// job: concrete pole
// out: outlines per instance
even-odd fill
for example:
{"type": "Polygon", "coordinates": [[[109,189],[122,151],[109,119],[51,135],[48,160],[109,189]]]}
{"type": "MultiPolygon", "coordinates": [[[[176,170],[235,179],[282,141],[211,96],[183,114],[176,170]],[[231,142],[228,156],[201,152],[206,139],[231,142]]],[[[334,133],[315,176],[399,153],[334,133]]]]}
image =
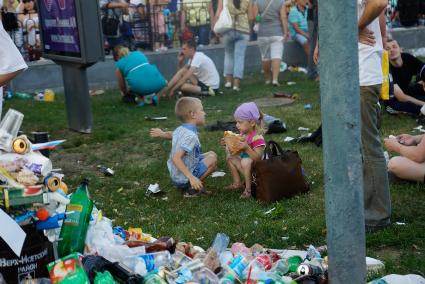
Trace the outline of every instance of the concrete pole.
{"type": "Polygon", "coordinates": [[[357,0],[318,0],[319,8],[320,73],[321,112],[322,114],[325,187],[326,217],[330,283],[365,283],[366,279],[363,183],[361,148],[361,135],[358,58],[357,0]]]}

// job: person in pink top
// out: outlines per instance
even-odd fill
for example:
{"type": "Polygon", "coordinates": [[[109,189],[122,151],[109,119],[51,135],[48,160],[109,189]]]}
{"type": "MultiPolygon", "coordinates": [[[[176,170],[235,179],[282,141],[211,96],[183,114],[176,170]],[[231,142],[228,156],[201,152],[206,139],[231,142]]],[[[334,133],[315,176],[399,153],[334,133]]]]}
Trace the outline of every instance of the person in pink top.
{"type": "Polygon", "coordinates": [[[244,140],[239,142],[240,144],[238,148],[243,150],[239,155],[229,155],[227,159],[227,163],[232,175],[233,181],[227,188],[236,190],[242,188],[240,173],[244,178],[245,184],[244,191],[241,196],[241,198],[247,198],[251,197],[251,181],[252,163],[261,159],[263,155],[266,144],[264,137],[261,135],[263,132],[263,115],[259,110],[257,106],[254,102],[248,102],[241,105],[235,110],[234,117],[236,122],[236,126],[240,132],[245,138],[244,140]]]}

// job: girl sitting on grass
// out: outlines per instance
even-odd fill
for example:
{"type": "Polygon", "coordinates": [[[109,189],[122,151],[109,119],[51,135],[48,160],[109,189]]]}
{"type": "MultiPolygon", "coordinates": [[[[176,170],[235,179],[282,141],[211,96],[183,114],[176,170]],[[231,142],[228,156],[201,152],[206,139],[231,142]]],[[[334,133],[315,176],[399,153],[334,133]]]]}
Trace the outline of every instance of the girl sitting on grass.
{"type": "Polygon", "coordinates": [[[262,134],[264,131],[262,126],[263,124],[263,115],[259,110],[257,106],[254,102],[247,102],[249,103],[244,103],[237,108],[234,114],[236,125],[240,133],[245,139],[241,140],[237,146],[242,152],[238,155],[229,155],[227,158],[227,163],[232,175],[233,181],[227,188],[236,190],[242,188],[240,174],[242,174],[244,178],[245,184],[244,192],[242,193],[241,198],[247,198],[251,197],[251,174],[253,161],[261,160],[266,144],[262,134]]]}

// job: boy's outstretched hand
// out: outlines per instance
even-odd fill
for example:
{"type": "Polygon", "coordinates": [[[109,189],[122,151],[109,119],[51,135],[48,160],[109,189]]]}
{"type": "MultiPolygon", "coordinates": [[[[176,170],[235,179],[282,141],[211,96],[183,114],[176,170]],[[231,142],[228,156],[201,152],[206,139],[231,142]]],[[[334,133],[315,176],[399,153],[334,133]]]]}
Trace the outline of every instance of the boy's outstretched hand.
{"type": "Polygon", "coordinates": [[[165,133],[162,129],[158,128],[152,128],[150,131],[150,136],[154,138],[161,138],[163,137],[165,133]]]}
{"type": "Polygon", "coordinates": [[[201,190],[203,186],[202,183],[197,177],[193,176],[189,178],[189,181],[192,188],[199,191],[200,190],[201,190]]]}

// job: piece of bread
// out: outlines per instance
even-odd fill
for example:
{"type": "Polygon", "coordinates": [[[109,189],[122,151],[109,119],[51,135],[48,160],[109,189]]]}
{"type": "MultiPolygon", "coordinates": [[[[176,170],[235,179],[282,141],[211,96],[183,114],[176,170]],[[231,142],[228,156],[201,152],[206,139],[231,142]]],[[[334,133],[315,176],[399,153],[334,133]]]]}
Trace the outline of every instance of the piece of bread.
{"type": "Polygon", "coordinates": [[[244,141],[244,137],[238,134],[231,131],[225,131],[224,134],[224,140],[225,144],[231,155],[237,155],[241,153],[242,151],[239,146],[239,142],[244,141]]]}

